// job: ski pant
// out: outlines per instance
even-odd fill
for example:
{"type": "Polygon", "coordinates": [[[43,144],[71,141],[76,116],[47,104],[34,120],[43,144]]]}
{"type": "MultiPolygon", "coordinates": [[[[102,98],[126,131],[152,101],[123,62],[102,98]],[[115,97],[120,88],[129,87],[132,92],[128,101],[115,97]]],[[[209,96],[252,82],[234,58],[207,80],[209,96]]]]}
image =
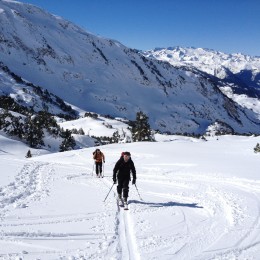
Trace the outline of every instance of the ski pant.
{"type": "Polygon", "coordinates": [[[122,196],[122,190],[123,192],[123,197],[126,198],[128,197],[129,189],[129,181],[131,180],[127,179],[118,179],[118,183],[117,190],[118,194],[121,194],[122,196]]]}
{"type": "Polygon", "coordinates": [[[96,175],[103,173],[102,172],[102,162],[96,162],[96,175]]]}

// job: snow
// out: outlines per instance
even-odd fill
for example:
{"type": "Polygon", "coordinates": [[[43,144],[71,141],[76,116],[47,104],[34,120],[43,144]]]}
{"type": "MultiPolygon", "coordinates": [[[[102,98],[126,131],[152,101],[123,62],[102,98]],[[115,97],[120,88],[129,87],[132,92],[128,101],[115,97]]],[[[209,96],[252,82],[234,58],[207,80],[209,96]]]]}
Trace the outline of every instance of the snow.
{"type": "MultiPolygon", "coordinates": [[[[247,89],[254,89],[258,90],[260,82],[259,80],[260,66],[260,58],[241,54],[228,54],[208,49],[196,48],[191,47],[187,48],[177,47],[172,48],[160,48],[143,52],[144,56],[160,60],[166,61],[175,66],[184,66],[193,67],[222,79],[228,78],[227,70],[233,73],[237,81],[240,77],[240,81],[247,84],[247,89]],[[246,72],[251,75],[249,77],[244,73],[246,72]]],[[[244,94],[236,94],[229,85],[227,82],[224,87],[220,87],[221,91],[242,107],[252,110],[256,113],[258,119],[260,115],[260,106],[259,99],[248,96],[244,94]]],[[[246,87],[242,86],[242,91],[246,87]]],[[[236,88],[235,84],[233,87],[236,88]]]]}
{"type": "Polygon", "coordinates": [[[221,89],[223,93],[224,93],[230,98],[239,104],[243,107],[249,108],[257,114],[257,118],[260,119],[260,100],[257,98],[249,98],[248,96],[244,95],[242,95],[234,94],[231,88],[229,87],[222,87],[221,89]]]}
{"type": "Polygon", "coordinates": [[[0,153],[1,172],[0,179],[0,258],[5,260],[10,259],[258,259],[260,252],[260,216],[260,199],[259,155],[253,152],[256,143],[260,143],[260,137],[223,136],[219,137],[207,137],[208,141],[176,136],[163,136],[156,134],[157,142],[145,142],[109,145],[100,147],[105,154],[104,178],[93,177],[93,161],[92,157],[93,147],[69,152],[37,156],[34,150],[32,159],[27,159],[23,156],[29,149],[23,144],[0,135],[1,148],[0,153]],[[131,151],[137,171],[137,186],[140,196],[134,186],[130,185],[129,211],[120,210],[116,204],[116,186],[114,186],[106,201],[103,201],[112,185],[112,170],[122,151],[131,151]]]}
{"type": "MultiPolygon", "coordinates": [[[[31,5],[12,2],[0,1],[0,6],[5,12],[0,13],[1,31],[3,39],[0,43],[2,67],[7,66],[10,71],[28,82],[38,86],[57,96],[80,111],[90,111],[103,115],[109,115],[134,120],[137,112],[142,111],[148,116],[151,127],[162,132],[204,134],[208,126],[219,120],[225,122],[238,133],[259,133],[259,121],[254,114],[248,109],[240,107],[234,102],[226,98],[215,85],[197,72],[177,68],[150,58],[146,58],[140,53],[124,46],[117,41],[103,38],[90,34],[72,23],[31,5]]],[[[0,79],[3,83],[0,92],[7,95],[11,95],[17,100],[21,100],[34,107],[37,112],[42,109],[43,105],[49,105],[49,112],[59,114],[57,107],[45,103],[27,87],[22,84],[14,84],[13,78],[0,70],[0,79]]],[[[241,55],[236,55],[232,66],[236,66],[237,62],[241,55]]],[[[206,66],[211,69],[212,63],[206,66]]],[[[211,56],[204,58],[210,60],[211,56]]]]}
{"type": "Polygon", "coordinates": [[[101,116],[100,116],[96,119],[90,117],[86,117],[71,121],[63,122],[59,125],[65,129],[69,129],[70,130],[74,128],[78,129],[82,128],[86,135],[90,136],[94,135],[95,136],[107,136],[112,137],[114,132],[118,131],[121,135],[123,131],[129,135],[131,131],[127,130],[128,125],[120,121],[112,119],[105,118],[101,116]]]}
{"type": "Polygon", "coordinates": [[[210,74],[215,75],[221,78],[221,73],[223,72],[221,67],[223,66],[229,69],[234,73],[237,73],[243,70],[251,70],[257,73],[260,71],[260,58],[241,54],[237,53],[232,54],[228,54],[208,49],[188,47],[187,48],[181,47],[176,47],[172,48],[162,48],[153,50],[145,51],[144,55],[158,59],[166,61],[176,66],[180,66],[191,65],[197,68],[210,74]]]}
{"type": "MultiPolygon", "coordinates": [[[[205,140],[179,136],[154,134],[157,142],[122,143],[100,146],[106,157],[104,168],[104,178],[95,178],[93,156],[95,142],[91,136],[112,136],[114,132],[129,135],[128,126],[122,121],[99,116],[95,118],[86,117],[68,122],[59,119],[59,125],[65,129],[82,128],[86,135],[74,135],[78,146],[83,149],[60,153],[50,153],[58,150],[60,142],[46,135],[44,141],[51,151],[30,149],[33,157],[29,159],[24,158],[29,148],[24,143],[11,139],[0,131],[0,259],[6,260],[59,259],[181,259],[258,259],[260,252],[260,198],[259,155],[252,150],[260,141],[260,137],[224,136],[210,136],[205,140]],[[137,186],[130,185],[129,211],[120,210],[116,203],[116,187],[112,181],[113,167],[123,151],[130,151],[137,170],[137,186]],[[111,192],[105,200],[111,187],[111,192]]],[[[154,61],[145,62],[141,56],[118,42],[94,36],[67,21],[30,5],[18,4],[12,1],[0,1],[0,11],[4,40],[2,44],[2,60],[11,70],[30,82],[34,82],[65,99],[83,116],[86,111],[93,111],[100,114],[110,114],[133,119],[137,110],[148,112],[153,125],[179,132],[201,130],[223,116],[239,132],[243,131],[241,124],[234,121],[237,111],[246,131],[260,131],[257,124],[252,125],[248,118],[254,118],[249,111],[236,109],[233,103],[229,102],[209,83],[193,72],[180,70],[154,61]],[[174,86],[162,88],[157,79],[163,83],[172,82],[174,86]],[[224,105],[229,106],[231,110],[223,110],[224,105]],[[189,116],[198,113],[195,117],[189,116]]],[[[244,69],[259,69],[259,59],[240,54],[230,55],[210,52],[200,48],[191,56],[192,50],[179,49],[175,52],[169,49],[166,60],[175,59],[183,65],[199,63],[202,56],[206,71],[224,78],[225,72],[217,66],[220,62],[225,65],[231,64],[235,73],[244,69]]],[[[9,95],[16,99],[20,98],[29,105],[40,104],[38,96],[21,91],[24,84],[17,83],[3,69],[0,73],[1,93],[9,95]]],[[[259,114],[259,101],[236,95],[226,86],[225,91],[239,103],[259,114]]],[[[60,111],[54,106],[49,109],[54,112],[60,111]]]]}

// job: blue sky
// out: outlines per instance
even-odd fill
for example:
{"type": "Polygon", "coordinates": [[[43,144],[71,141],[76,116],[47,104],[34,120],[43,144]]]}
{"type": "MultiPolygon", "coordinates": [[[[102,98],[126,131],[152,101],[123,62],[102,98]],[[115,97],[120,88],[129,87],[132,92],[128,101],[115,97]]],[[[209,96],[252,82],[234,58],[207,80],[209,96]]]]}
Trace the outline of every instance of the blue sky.
{"type": "Polygon", "coordinates": [[[141,50],[153,49],[156,47],[172,47],[176,46],[189,47],[197,47],[208,48],[228,53],[242,52],[242,53],[256,56],[260,56],[260,0],[73,0],[21,0],[21,2],[31,3],[75,23],[93,34],[117,40],[129,47],[141,50]]]}

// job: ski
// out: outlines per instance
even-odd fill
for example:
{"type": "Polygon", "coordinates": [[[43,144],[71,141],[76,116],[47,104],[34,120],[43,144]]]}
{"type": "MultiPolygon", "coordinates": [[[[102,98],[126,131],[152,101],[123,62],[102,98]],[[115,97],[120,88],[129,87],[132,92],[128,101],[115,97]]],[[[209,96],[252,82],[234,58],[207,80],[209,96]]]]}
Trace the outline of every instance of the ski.
{"type": "Polygon", "coordinates": [[[117,198],[117,204],[119,208],[123,208],[125,210],[129,210],[128,205],[127,201],[126,203],[122,198],[120,199],[121,198],[117,198]]]}
{"type": "Polygon", "coordinates": [[[119,199],[117,199],[117,203],[118,207],[124,209],[125,210],[129,210],[128,205],[127,203],[124,203],[124,201],[119,199]]]}
{"type": "Polygon", "coordinates": [[[117,199],[117,203],[119,207],[124,207],[124,203],[122,199],[117,199]]]}
{"type": "Polygon", "coordinates": [[[123,201],[124,209],[124,210],[128,210],[128,205],[127,201],[123,201]]]}

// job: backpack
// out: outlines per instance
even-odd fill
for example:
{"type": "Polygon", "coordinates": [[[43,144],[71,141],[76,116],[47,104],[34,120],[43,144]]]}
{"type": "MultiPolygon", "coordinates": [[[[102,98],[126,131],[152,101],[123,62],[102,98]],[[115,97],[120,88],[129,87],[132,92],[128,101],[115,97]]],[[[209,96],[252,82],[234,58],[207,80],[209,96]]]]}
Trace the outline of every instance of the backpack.
{"type": "Polygon", "coordinates": [[[100,149],[96,149],[93,153],[94,157],[95,160],[97,157],[97,151],[99,150],[101,153],[100,149]]]}

